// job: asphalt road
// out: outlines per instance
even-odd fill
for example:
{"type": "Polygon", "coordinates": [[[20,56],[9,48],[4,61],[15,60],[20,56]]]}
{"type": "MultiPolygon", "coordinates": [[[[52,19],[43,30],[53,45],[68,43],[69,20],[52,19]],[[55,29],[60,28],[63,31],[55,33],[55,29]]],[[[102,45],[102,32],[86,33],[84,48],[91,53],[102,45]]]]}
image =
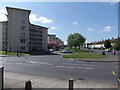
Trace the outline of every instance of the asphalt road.
{"type": "Polygon", "coordinates": [[[65,59],[61,57],[63,56],[57,55],[40,55],[38,56],[32,56],[14,57],[3,57],[2,60],[2,64],[5,68],[5,71],[7,71],[21,73],[36,75],[55,76],[53,77],[68,78],[68,79],[70,78],[84,80],[91,80],[100,81],[109,82],[113,82],[117,83],[117,79],[118,63],[116,62],[89,62],[79,61],[75,61],[72,59],[65,59]]]}

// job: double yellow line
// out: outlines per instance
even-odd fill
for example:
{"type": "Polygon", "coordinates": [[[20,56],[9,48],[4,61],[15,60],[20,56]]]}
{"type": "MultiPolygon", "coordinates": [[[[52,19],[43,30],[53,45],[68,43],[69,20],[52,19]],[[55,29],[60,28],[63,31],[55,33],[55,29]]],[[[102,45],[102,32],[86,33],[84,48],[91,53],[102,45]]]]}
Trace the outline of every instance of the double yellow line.
{"type": "MultiPolygon", "coordinates": [[[[112,73],[113,75],[117,75],[116,74],[113,70],[112,73]]],[[[119,81],[120,83],[120,79],[116,79],[119,81]]]]}
{"type": "Polygon", "coordinates": [[[120,83],[120,79],[116,79],[119,81],[120,83]]]}
{"type": "Polygon", "coordinates": [[[116,74],[113,70],[112,73],[113,75],[117,75],[116,74]]]}

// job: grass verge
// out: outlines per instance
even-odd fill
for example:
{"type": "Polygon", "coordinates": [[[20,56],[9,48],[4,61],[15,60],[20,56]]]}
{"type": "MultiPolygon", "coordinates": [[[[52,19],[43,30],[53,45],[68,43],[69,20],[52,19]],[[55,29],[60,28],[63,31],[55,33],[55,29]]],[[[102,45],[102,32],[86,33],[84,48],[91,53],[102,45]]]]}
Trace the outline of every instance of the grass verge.
{"type": "Polygon", "coordinates": [[[78,54],[73,54],[63,55],[64,58],[101,58],[108,57],[108,55],[104,55],[97,53],[80,53],[78,54]]]}
{"type": "MultiPolygon", "coordinates": [[[[7,52],[7,55],[17,55],[17,53],[15,52],[7,52]]],[[[0,51],[0,55],[1,54],[5,55],[6,53],[6,51],[0,51]]],[[[21,53],[21,55],[26,55],[28,53],[21,53]]]]}

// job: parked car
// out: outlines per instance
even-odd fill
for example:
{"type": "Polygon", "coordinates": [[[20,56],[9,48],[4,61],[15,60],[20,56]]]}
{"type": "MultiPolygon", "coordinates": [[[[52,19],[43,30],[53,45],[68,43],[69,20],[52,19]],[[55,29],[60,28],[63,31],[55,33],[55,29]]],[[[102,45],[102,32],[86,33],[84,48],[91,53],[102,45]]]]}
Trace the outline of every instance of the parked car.
{"type": "Polygon", "coordinates": [[[111,52],[113,50],[109,49],[105,49],[106,52],[111,52]]]}
{"type": "Polygon", "coordinates": [[[72,50],[65,50],[63,51],[61,52],[63,53],[72,53],[72,50]]]}
{"type": "Polygon", "coordinates": [[[55,51],[53,49],[49,49],[50,53],[51,52],[55,51]]]}
{"type": "Polygon", "coordinates": [[[45,53],[50,53],[50,51],[48,50],[46,50],[45,53]]]}
{"type": "Polygon", "coordinates": [[[46,53],[50,53],[54,51],[53,49],[49,49],[44,52],[46,53]]]}

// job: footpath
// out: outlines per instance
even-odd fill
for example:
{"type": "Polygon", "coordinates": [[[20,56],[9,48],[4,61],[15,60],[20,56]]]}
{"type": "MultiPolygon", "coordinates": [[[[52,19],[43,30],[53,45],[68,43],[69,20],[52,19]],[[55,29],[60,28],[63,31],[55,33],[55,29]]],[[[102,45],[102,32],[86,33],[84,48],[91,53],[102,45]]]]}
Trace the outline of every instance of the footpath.
{"type": "MultiPolygon", "coordinates": [[[[4,79],[4,88],[23,88],[25,87],[25,82],[30,80],[32,83],[32,87],[35,88],[52,88],[50,89],[54,90],[54,88],[66,88],[67,90],[68,86],[68,80],[66,79],[60,78],[50,77],[42,76],[30,75],[17,73],[9,72],[5,72],[4,79]]],[[[117,89],[118,87],[118,83],[104,82],[95,81],[79,80],[75,80],[74,83],[74,88],[108,88],[110,88],[106,90],[112,90],[114,89],[112,88],[117,88],[113,90],[118,90],[117,89]]],[[[89,89],[91,90],[95,90],[96,89],[89,89]]],[[[13,89],[9,89],[11,90],[13,89]]],[[[90,90],[88,89],[86,89],[88,90],[90,90]]]]}

